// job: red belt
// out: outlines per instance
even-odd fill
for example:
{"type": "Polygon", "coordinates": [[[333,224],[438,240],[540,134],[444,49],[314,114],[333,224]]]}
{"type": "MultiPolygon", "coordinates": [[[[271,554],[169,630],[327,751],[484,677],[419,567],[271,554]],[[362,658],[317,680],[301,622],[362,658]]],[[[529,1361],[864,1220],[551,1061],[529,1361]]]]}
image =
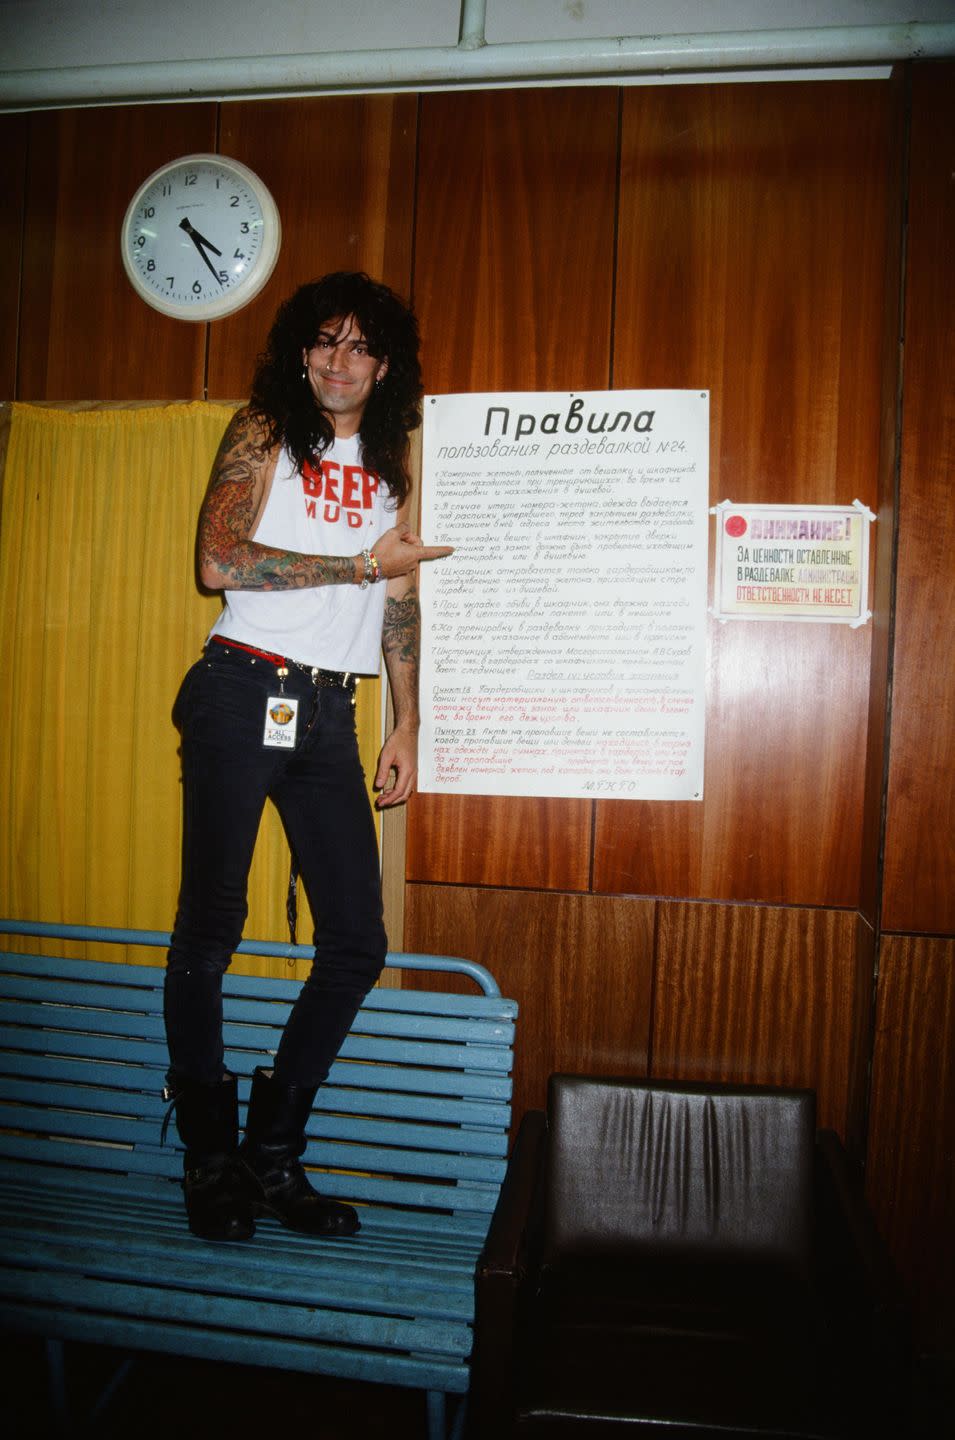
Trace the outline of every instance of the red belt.
{"type": "Polygon", "coordinates": [[[330,687],[354,690],[357,682],[357,676],[351,672],[338,672],[310,666],[302,662],[254,647],[221,634],[212,635],[212,641],[232,649],[237,649],[273,664],[278,669],[294,667],[309,675],[315,685],[326,688],[330,687]]]}

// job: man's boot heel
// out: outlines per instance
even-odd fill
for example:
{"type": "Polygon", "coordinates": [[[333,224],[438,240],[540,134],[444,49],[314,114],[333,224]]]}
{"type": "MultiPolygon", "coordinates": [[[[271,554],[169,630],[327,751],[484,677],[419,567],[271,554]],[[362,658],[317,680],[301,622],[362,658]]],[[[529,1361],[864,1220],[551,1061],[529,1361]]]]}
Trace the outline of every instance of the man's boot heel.
{"type": "Polygon", "coordinates": [[[279,1083],[271,1072],[259,1068],[254,1072],[245,1138],[239,1148],[238,1157],[244,1171],[247,1193],[255,1214],[272,1216],[288,1228],[312,1235],[343,1237],[355,1234],[361,1228],[356,1211],[349,1205],[322,1197],[311,1187],[299,1158],[305,1151],[305,1129],[317,1088],[279,1083]]]}

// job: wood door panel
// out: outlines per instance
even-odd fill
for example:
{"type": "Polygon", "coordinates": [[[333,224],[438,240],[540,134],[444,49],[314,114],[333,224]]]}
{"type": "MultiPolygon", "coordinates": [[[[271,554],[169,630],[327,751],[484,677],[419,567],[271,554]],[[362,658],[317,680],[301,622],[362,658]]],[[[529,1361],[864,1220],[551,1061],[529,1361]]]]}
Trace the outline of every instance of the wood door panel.
{"type": "Polygon", "coordinates": [[[30,116],[30,150],[25,220],[19,399],[30,400],[77,400],[202,399],[207,326],[166,317],[142,302],[129,284],[121,261],[120,228],[129,202],[141,182],[160,165],[183,154],[215,150],[215,105],[169,105],[41,112],[30,116]]]}
{"type": "Polygon", "coordinates": [[[658,914],[652,1043],[652,1074],[657,1077],[804,1086],[817,1091],[819,1123],[847,1134],[853,1049],[857,1036],[858,982],[857,916],[847,911],[660,902],[658,914]]]}
{"type": "Polygon", "coordinates": [[[594,831],[594,888],[601,892],[692,897],[699,893],[701,885],[700,869],[703,840],[704,805],[697,802],[610,801],[597,802],[594,831]]]}
{"type": "Polygon", "coordinates": [[[887,929],[952,934],[955,924],[955,653],[951,638],[951,618],[955,608],[955,507],[951,483],[955,465],[955,306],[952,299],[955,231],[955,63],[918,67],[914,73],[907,268],[904,385],[894,657],[882,924],[887,929]]]}
{"type": "Polygon", "coordinates": [[[803,904],[852,905],[857,900],[868,702],[863,692],[870,651],[869,633],[834,625],[827,640],[802,642],[790,635],[795,626],[768,623],[713,625],[709,641],[706,762],[703,803],[597,802],[594,889],[601,891],[803,904]]]}
{"type": "Polygon", "coordinates": [[[429,885],[407,886],[405,944],[407,950],[466,956],[488,966],[505,995],[521,1004],[516,1051],[514,1126],[526,1109],[543,1107],[548,1075],[556,1070],[595,1074],[646,1075],[649,1038],[654,902],[615,898],[537,893],[429,885]]]}
{"type": "Polygon", "coordinates": [[[422,100],[414,295],[421,320],[428,390],[434,394],[463,391],[597,389],[607,386],[609,374],[618,99],[615,91],[598,88],[480,92],[425,96],[422,100]]]}
{"type": "MultiPolygon", "coordinates": [[[[615,90],[564,89],[425,96],[422,100],[414,293],[422,330],[426,383],[429,393],[512,390],[603,389],[609,382],[618,102],[615,90]]],[[[417,799],[409,814],[408,877],[471,884],[586,889],[590,886],[591,802],[518,798],[428,796],[417,799]]]]}
{"type": "Polygon", "coordinates": [[[870,1107],[866,1185],[869,1203],[913,1299],[920,1329],[929,1341],[937,1337],[955,1340],[955,997],[955,939],[884,934],[882,941],[870,1107]]]}
{"type": "MultiPolygon", "coordinates": [[[[711,501],[877,504],[886,218],[886,156],[890,110],[887,86],[836,85],[679,87],[629,90],[624,98],[614,380],[620,386],[707,387],[711,392],[711,501]]],[[[595,889],[823,905],[854,905],[858,900],[870,638],[841,626],[733,622],[710,629],[705,796],[700,808],[598,803],[594,873],[595,889]]]]}
{"type": "Polygon", "coordinates": [[[472,885],[507,885],[545,890],[588,891],[590,878],[589,849],[593,806],[590,801],[550,800],[527,797],[513,798],[417,795],[409,807],[406,876],[409,881],[466,883],[472,885]]]}
{"type": "Polygon", "coordinates": [[[363,270],[406,297],[410,294],[417,100],[412,96],[352,96],[225,104],[222,108],[220,151],[250,166],[269,186],[280,212],[284,240],[274,273],[264,290],[244,309],[212,326],[208,390],[214,396],[240,398],[248,394],[254,360],[262,348],[279,304],[302,284],[336,270],[363,270]]]}

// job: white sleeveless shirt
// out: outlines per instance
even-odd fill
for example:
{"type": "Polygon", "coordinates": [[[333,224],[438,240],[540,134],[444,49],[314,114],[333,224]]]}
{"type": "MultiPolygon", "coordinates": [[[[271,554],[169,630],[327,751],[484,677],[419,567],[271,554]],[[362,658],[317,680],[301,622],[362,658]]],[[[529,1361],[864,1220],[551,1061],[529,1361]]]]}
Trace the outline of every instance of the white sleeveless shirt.
{"type": "MultiPolygon", "coordinates": [[[[386,583],[381,581],[363,590],[356,584],[336,584],[284,590],[225,590],[225,606],[210,633],[325,669],[368,674],[379,673],[386,583]]],[[[374,546],[384,531],[394,525],[394,505],[384,484],[361,465],[360,436],[335,440],[316,467],[305,465],[304,474],[297,473],[291,456],[282,448],[266,505],[251,540],[285,550],[316,555],[353,556],[374,546]]]]}

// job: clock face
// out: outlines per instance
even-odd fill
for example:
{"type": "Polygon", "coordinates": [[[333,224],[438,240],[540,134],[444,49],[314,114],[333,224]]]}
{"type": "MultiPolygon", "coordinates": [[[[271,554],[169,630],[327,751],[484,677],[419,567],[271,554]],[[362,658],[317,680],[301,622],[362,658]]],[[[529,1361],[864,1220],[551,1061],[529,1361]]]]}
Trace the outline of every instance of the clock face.
{"type": "Polygon", "coordinates": [[[144,300],[160,312],[187,320],[204,321],[221,317],[245,305],[263,288],[274,267],[280,246],[281,228],[277,208],[266,186],[252,171],[234,160],[211,154],[185,156],[160,168],[143,183],[129,204],[122,228],[122,257],[130,282],[144,300]]]}

